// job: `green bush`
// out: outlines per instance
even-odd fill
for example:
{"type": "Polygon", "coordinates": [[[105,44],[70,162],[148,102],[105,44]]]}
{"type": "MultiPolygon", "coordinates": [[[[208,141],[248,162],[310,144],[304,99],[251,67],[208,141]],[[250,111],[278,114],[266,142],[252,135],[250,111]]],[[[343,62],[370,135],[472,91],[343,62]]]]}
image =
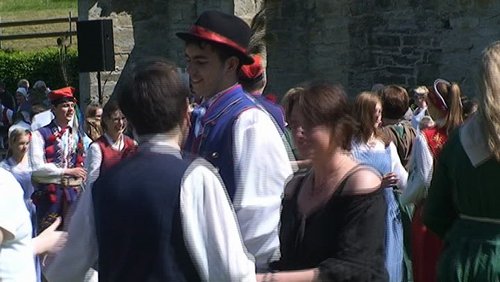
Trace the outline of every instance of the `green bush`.
{"type": "Polygon", "coordinates": [[[17,83],[20,79],[25,78],[33,85],[37,80],[41,80],[45,81],[48,87],[52,89],[56,89],[67,86],[72,86],[78,88],[78,72],[77,59],[78,57],[76,49],[67,49],[66,54],[57,48],[49,48],[34,52],[6,51],[0,50],[0,79],[4,81],[8,90],[13,94],[17,87],[17,83]]]}

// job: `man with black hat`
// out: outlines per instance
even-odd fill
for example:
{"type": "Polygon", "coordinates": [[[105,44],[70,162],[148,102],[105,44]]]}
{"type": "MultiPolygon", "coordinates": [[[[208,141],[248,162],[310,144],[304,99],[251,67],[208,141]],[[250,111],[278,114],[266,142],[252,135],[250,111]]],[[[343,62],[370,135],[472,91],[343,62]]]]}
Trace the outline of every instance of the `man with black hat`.
{"type": "Polygon", "coordinates": [[[242,20],[236,16],[214,11],[208,11],[201,14],[189,31],[176,34],[186,43],[185,52],[192,91],[198,96],[203,97],[203,102],[193,111],[190,130],[184,147],[185,151],[205,158],[218,169],[234,206],[245,246],[255,258],[257,271],[264,271],[279,247],[278,232],[281,198],[286,178],[292,173],[285,146],[276,127],[269,115],[259,108],[238,83],[238,75],[241,65],[252,64],[254,59],[246,53],[251,33],[249,26],[242,20]]]}
{"type": "Polygon", "coordinates": [[[56,257],[45,273],[48,280],[53,282],[82,281],[86,271],[98,261],[100,281],[255,281],[255,265],[242,243],[234,213],[220,180],[212,166],[202,159],[186,160],[182,158],[180,145],[189,123],[187,96],[190,92],[181,81],[175,66],[163,60],[155,59],[138,63],[118,96],[120,108],[134,128],[139,144],[137,153],[110,169],[84,191],[69,225],[69,237],[66,246],[56,257]]]}
{"type": "Polygon", "coordinates": [[[35,183],[35,191],[32,197],[37,209],[38,232],[44,231],[58,216],[64,217],[72,203],[76,201],[81,188],[82,182],[86,177],[86,172],[83,167],[84,155],[83,141],[77,129],[72,128],[72,122],[75,112],[74,108],[76,100],[74,96],[75,89],[70,86],[49,92],[48,97],[52,105],[52,111],[55,116],[51,123],[39,129],[33,133],[30,149],[30,159],[33,169],[32,178],[35,183]]]}

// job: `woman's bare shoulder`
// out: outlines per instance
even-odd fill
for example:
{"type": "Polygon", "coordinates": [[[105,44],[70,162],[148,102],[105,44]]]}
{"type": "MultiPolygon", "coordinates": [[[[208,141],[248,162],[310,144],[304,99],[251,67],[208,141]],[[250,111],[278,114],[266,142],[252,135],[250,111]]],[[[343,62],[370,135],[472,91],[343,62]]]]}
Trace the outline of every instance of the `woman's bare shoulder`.
{"type": "Polygon", "coordinates": [[[375,169],[368,166],[361,166],[350,176],[343,191],[343,195],[348,195],[367,194],[375,191],[380,189],[381,183],[381,176],[375,169]]]}

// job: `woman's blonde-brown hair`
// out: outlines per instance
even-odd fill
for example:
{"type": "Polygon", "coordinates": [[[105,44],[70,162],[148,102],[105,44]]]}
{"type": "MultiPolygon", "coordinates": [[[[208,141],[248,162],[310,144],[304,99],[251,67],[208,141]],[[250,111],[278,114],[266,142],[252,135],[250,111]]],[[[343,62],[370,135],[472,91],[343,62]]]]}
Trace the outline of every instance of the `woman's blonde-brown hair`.
{"type": "Polygon", "coordinates": [[[316,82],[305,87],[300,91],[298,103],[294,106],[298,107],[307,123],[312,126],[323,125],[331,129],[331,139],[334,143],[330,144],[331,148],[338,147],[344,150],[350,151],[353,136],[358,129],[358,124],[351,115],[351,107],[343,88],[339,85],[332,85],[325,83],[316,82]]]}
{"type": "Polygon", "coordinates": [[[385,142],[386,141],[383,135],[379,129],[375,128],[375,120],[374,115],[377,104],[383,105],[381,99],[376,93],[369,91],[364,91],[357,95],[354,104],[354,116],[360,124],[360,129],[358,134],[358,138],[363,142],[367,143],[372,135],[377,138],[378,138],[385,142]]]}
{"type": "MultiPolygon", "coordinates": [[[[462,93],[460,88],[458,84],[454,82],[449,83],[441,82],[437,82],[435,87],[446,103],[447,107],[447,111],[445,119],[444,127],[449,134],[452,131],[463,123],[463,111],[461,101],[462,93]]],[[[434,87],[432,88],[429,87],[429,92],[434,92],[435,92],[434,87]]],[[[429,103],[434,104],[431,99],[427,99],[429,103]]],[[[433,95],[432,93],[428,95],[433,95]]]]}
{"type": "Polygon", "coordinates": [[[14,147],[14,143],[18,141],[22,136],[27,135],[31,136],[31,132],[29,130],[20,128],[14,128],[10,133],[8,139],[9,148],[7,151],[7,158],[11,157],[13,155],[12,148],[14,147]]]}
{"type": "Polygon", "coordinates": [[[500,161],[500,78],[500,41],[496,41],[490,45],[483,51],[482,56],[479,73],[480,77],[479,84],[479,114],[486,132],[487,144],[495,159],[500,161]]]}

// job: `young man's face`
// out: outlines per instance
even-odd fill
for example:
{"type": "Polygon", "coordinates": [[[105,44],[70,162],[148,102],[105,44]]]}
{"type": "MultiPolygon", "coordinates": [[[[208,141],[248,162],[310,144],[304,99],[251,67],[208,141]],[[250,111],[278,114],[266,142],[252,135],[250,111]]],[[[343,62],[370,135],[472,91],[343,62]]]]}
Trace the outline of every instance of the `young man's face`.
{"type": "Polygon", "coordinates": [[[224,83],[226,74],[228,73],[226,62],[222,62],[220,58],[211,45],[205,44],[200,47],[198,44],[187,44],[185,48],[185,54],[187,66],[187,71],[189,75],[192,90],[197,96],[210,97],[225,89],[225,84],[224,83]]]}
{"type": "Polygon", "coordinates": [[[74,108],[74,102],[72,101],[65,101],[67,102],[60,103],[52,108],[55,116],[57,120],[61,121],[65,121],[70,122],[73,117],[75,111],[74,108]]]}

